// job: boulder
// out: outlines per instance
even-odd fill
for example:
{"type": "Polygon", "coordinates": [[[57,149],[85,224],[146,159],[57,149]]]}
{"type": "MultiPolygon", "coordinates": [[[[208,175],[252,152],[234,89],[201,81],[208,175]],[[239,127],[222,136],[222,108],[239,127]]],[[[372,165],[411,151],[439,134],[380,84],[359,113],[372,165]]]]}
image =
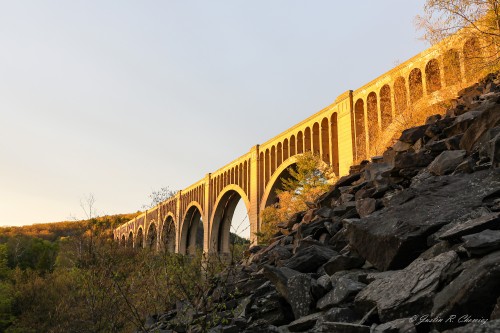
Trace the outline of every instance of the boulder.
{"type": "Polygon", "coordinates": [[[337,255],[333,257],[327,262],[323,266],[324,270],[328,275],[332,275],[338,271],[354,269],[355,268],[359,268],[363,266],[366,261],[358,255],[358,254],[354,252],[347,255],[337,255]]]}
{"type": "Polygon", "coordinates": [[[335,285],[333,289],[324,296],[317,302],[316,307],[321,310],[338,305],[348,301],[352,300],[357,293],[363,289],[366,285],[357,281],[352,280],[348,278],[340,278],[335,285]]]}
{"type": "Polygon", "coordinates": [[[474,219],[469,220],[465,222],[455,224],[452,228],[440,235],[440,239],[449,240],[458,239],[462,236],[470,234],[475,233],[488,229],[500,229],[500,212],[496,212],[494,213],[490,213],[474,219]]]}
{"type": "Polygon", "coordinates": [[[394,169],[397,170],[412,168],[427,167],[434,159],[434,155],[430,154],[424,150],[415,153],[409,152],[397,153],[394,157],[394,169]]]}
{"type": "Polygon", "coordinates": [[[324,321],[335,322],[344,322],[353,323],[357,321],[359,321],[359,316],[352,310],[348,308],[346,308],[334,307],[322,313],[324,321]]]}
{"type": "Polygon", "coordinates": [[[365,199],[360,199],[356,201],[356,209],[360,217],[365,217],[369,215],[374,212],[377,208],[377,200],[373,198],[363,198],[365,199]]]}
{"type": "Polygon", "coordinates": [[[388,201],[387,207],[359,220],[344,220],[344,225],[349,243],[360,255],[381,271],[402,268],[409,264],[429,247],[427,243],[427,238],[443,226],[455,220],[481,205],[484,194],[498,189],[500,182],[500,172],[493,170],[485,170],[474,173],[427,178],[414,187],[403,190],[388,201]]]}
{"type": "Polygon", "coordinates": [[[459,261],[458,255],[453,251],[442,254],[430,260],[417,259],[406,268],[393,274],[386,278],[378,279],[371,283],[356,296],[355,302],[360,306],[366,310],[376,306],[381,320],[385,321],[417,315],[424,313],[429,313],[432,307],[432,301],[433,297],[443,282],[447,281],[458,265],[459,261]]]}
{"type": "Polygon", "coordinates": [[[493,104],[490,108],[484,111],[480,116],[475,119],[473,123],[466,131],[460,142],[460,148],[470,152],[476,143],[489,129],[500,125],[500,104],[493,104]]]}
{"type": "Polygon", "coordinates": [[[287,283],[288,295],[287,301],[292,308],[295,319],[308,315],[310,311],[313,298],[311,294],[311,279],[308,275],[304,274],[298,274],[288,279],[287,283]]]}
{"type": "Polygon", "coordinates": [[[475,234],[463,236],[462,239],[464,242],[463,246],[467,249],[467,251],[473,255],[483,255],[500,249],[500,230],[492,230],[488,229],[481,232],[475,234]]]}
{"type": "Polygon", "coordinates": [[[286,326],[287,329],[291,332],[303,332],[312,328],[316,323],[322,317],[322,313],[314,313],[297,319],[286,326]]]}
{"type": "Polygon", "coordinates": [[[325,246],[313,245],[311,246],[300,250],[296,252],[294,256],[284,261],[284,265],[283,266],[303,273],[314,272],[332,257],[337,254],[337,252],[325,246]]]}
{"type": "Polygon", "coordinates": [[[404,130],[401,135],[399,139],[399,141],[406,143],[413,144],[419,139],[424,137],[424,134],[429,126],[428,123],[427,125],[423,125],[404,130]]]}
{"type": "Polygon", "coordinates": [[[432,174],[437,175],[444,175],[453,172],[458,165],[463,162],[466,152],[465,150],[451,150],[449,151],[444,151],[434,159],[428,167],[428,169],[432,174]]]}
{"type": "MultiPolygon", "coordinates": [[[[435,296],[432,310],[431,317],[435,318],[439,317],[443,318],[447,318],[453,315],[455,319],[464,316],[469,316],[472,318],[488,318],[492,312],[500,295],[500,251],[496,251],[486,256],[477,262],[473,262],[460,273],[461,274],[448,284],[435,296]]],[[[461,324],[455,321],[436,323],[436,325],[439,329],[456,327],[461,324]]]]}

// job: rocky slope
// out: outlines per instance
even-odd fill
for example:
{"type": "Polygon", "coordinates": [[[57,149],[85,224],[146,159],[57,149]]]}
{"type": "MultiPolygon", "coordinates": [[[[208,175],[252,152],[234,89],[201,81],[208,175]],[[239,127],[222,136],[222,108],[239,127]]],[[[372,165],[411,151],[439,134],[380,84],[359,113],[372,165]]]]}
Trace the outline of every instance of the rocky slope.
{"type": "MultiPolygon", "coordinates": [[[[283,224],[272,245],[251,248],[247,258],[224,288],[234,290],[233,299],[218,300],[227,303],[217,316],[226,318],[225,324],[214,327],[210,332],[392,332],[500,332],[500,168],[500,75],[491,74],[479,83],[465,90],[445,116],[436,115],[428,118],[426,124],[405,130],[397,142],[382,155],[352,167],[349,175],[342,178],[307,211],[299,213],[283,224]]],[[[148,327],[159,332],[182,332],[187,330],[176,318],[176,310],[148,321],[148,327]]],[[[198,318],[208,314],[198,314],[198,318]]]]}

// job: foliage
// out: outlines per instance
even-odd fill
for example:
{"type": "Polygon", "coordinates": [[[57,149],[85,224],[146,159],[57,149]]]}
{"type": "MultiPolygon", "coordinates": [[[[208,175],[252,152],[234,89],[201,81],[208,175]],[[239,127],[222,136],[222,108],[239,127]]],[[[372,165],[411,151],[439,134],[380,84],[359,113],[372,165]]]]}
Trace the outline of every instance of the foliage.
{"type": "Polygon", "coordinates": [[[288,170],[290,178],[283,180],[283,185],[282,190],[277,191],[278,201],[275,205],[266,207],[261,214],[261,229],[259,235],[259,242],[266,243],[273,237],[277,230],[277,224],[284,221],[288,220],[294,213],[306,210],[308,202],[313,202],[322,194],[328,190],[334,179],[335,175],[331,167],[323,162],[319,156],[311,152],[307,152],[298,156],[295,166],[291,166],[288,170]]]}

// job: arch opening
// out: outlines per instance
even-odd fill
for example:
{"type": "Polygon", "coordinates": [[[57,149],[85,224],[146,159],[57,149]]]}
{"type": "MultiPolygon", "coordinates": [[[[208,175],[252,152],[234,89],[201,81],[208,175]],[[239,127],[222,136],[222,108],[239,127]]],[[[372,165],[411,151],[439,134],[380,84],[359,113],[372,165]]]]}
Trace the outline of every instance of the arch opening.
{"type": "Polygon", "coordinates": [[[444,70],[445,82],[446,86],[451,86],[460,83],[461,79],[460,59],[459,52],[454,49],[450,49],[445,53],[443,58],[444,66],[444,70]]]}
{"type": "Polygon", "coordinates": [[[198,207],[194,205],[187,210],[184,218],[182,226],[182,231],[180,247],[179,252],[182,254],[196,255],[197,250],[203,250],[204,242],[204,229],[203,222],[201,217],[202,215],[198,207]]]}
{"type": "Polygon", "coordinates": [[[241,251],[241,247],[247,247],[250,243],[250,225],[248,217],[248,208],[240,193],[234,189],[230,189],[221,196],[217,203],[217,206],[214,212],[212,223],[211,240],[211,248],[219,254],[237,256],[241,251]]]}
{"type": "Polygon", "coordinates": [[[134,238],[133,231],[130,231],[128,237],[126,247],[128,247],[132,248],[134,244],[134,238]]]}
{"type": "Polygon", "coordinates": [[[146,247],[149,249],[156,249],[157,243],[157,231],[156,224],[153,222],[151,222],[148,229],[147,233],[146,242],[146,247]]]}
{"type": "Polygon", "coordinates": [[[399,77],[395,80],[394,87],[394,92],[395,110],[396,114],[402,114],[407,110],[408,104],[407,97],[407,93],[405,80],[403,77],[399,77]]]}
{"type": "Polygon", "coordinates": [[[427,87],[427,91],[429,94],[439,90],[441,89],[441,85],[440,70],[438,61],[436,59],[432,59],[426,64],[425,71],[426,81],[427,87]]]}
{"type": "Polygon", "coordinates": [[[410,73],[409,77],[409,81],[410,99],[412,103],[414,103],[421,99],[423,95],[423,89],[422,74],[420,69],[418,68],[414,68],[410,73]]]}
{"type": "Polygon", "coordinates": [[[464,60],[465,75],[466,79],[470,81],[474,79],[476,75],[476,72],[480,69],[479,64],[481,61],[481,47],[478,38],[472,37],[467,40],[464,44],[463,50],[464,60]]]}
{"type": "Polygon", "coordinates": [[[368,142],[369,144],[377,140],[379,131],[378,113],[377,102],[377,96],[375,92],[370,92],[367,97],[367,109],[368,131],[368,135],[369,137],[368,142]]]}
{"type": "Polygon", "coordinates": [[[161,245],[164,250],[170,253],[174,253],[175,251],[175,236],[176,232],[175,227],[175,223],[173,217],[169,215],[170,216],[167,216],[164,222],[162,227],[161,238],[161,245]]]}
{"type": "Polygon", "coordinates": [[[386,84],[381,88],[380,93],[380,103],[381,121],[382,129],[385,129],[392,121],[392,114],[391,95],[391,91],[390,86],[386,84]]]}
{"type": "Polygon", "coordinates": [[[143,248],[144,246],[144,238],[143,231],[142,227],[139,227],[136,238],[135,245],[136,248],[143,248]]]}
{"type": "Polygon", "coordinates": [[[355,126],[355,138],[356,146],[355,157],[356,161],[360,161],[366,154],[366,140],[365,135],[364,112],[364,103],[362,99],[358,99],[355,104],[354,112],[355,126]]]}

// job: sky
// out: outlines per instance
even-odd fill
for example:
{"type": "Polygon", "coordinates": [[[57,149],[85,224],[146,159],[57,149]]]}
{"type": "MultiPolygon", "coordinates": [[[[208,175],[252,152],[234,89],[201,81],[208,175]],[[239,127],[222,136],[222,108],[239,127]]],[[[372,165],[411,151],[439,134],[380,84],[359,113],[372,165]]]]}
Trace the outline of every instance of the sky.
{"type": "Polygon", "coordinates": [[[344,91],[357,88],[425,49],[428,45],[417,38],[423,33],[415,30],[414,17],[423,10],[424,0],[403,1],[399,0],[322,1],[318,0],[230,0],[96,1],[0,0],[0,226],[19,225],[85,218],[79,202],[93,193],[98,214],[131,213],[142,209],[152,191],[167,186],[174,190],[184,188],[247,152],[255,145],[271,138],[330,104],[344,91]]]}

